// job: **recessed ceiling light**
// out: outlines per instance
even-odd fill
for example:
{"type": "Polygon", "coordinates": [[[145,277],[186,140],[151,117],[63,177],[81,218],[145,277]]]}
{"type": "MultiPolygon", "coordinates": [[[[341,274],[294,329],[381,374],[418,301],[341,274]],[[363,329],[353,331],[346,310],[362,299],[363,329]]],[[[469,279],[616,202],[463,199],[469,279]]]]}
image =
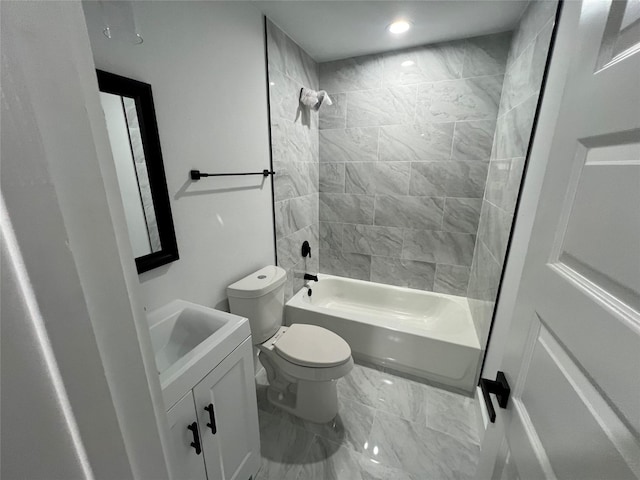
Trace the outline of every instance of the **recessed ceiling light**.
{"type": "Polygon", "coordinates": [[[390,24],[388,28],[389,32],[393,33],[394,34],[399,34],[407,32],[411,27],[410,23],[406,21],[402,20],[399,20],[394,22],[390,24]]]}
{"type": "Polygon", "coordinates": [[[407,61],[403,61],[401,64],[402,67],[409,67],[414,65],[416,63],[412,60],[405,60],[407,61]]]}

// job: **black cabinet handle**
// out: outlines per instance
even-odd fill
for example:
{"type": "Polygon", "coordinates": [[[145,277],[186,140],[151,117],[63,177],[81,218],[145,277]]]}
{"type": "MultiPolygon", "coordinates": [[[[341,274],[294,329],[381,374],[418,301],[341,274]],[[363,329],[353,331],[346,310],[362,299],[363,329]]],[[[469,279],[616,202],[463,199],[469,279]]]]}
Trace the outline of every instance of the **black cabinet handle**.
{"type": "Polygon", "coordinates": [[[201,451],[201,447],[197,424],[198,423],[194,422],[192,424],[187,426],[188,430],[191,430],[193,434],[193,437],[194,441],[189,445],[192,446],[195,450],[197,455],[200,455],[201,451]]]}
{"type": "Polygon", "coordinates": [[[489,393],[495,394],[499,405],[502,409],[507,407],[510,394],[510,388],[506,378],[502,371],[497,372],[496,380],[481,379],[479,383],[489,415],[491,423],[495,423],[496,413],[489,393]]]}
{"type": "Polygon", "coordinates": [[[215,418],[214,407],[212,403],[211,403],[207,406],[203,408],[209,413],[210,421],[211,422],[206,424],[211,430],[214,436],[217,432],[216,422],[215,418]]]}

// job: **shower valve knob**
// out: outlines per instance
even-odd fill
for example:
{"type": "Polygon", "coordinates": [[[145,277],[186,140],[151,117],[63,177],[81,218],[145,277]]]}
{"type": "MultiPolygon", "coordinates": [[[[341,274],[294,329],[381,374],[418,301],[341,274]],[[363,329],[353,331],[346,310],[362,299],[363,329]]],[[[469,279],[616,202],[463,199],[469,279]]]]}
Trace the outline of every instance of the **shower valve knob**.
{"type": "Polygon", "coordinates": [[[301,253],[303,257],[307,257],[311,258],[311,249],[310,245],[308,241],[304,241],[302,245],[301,253]]]}

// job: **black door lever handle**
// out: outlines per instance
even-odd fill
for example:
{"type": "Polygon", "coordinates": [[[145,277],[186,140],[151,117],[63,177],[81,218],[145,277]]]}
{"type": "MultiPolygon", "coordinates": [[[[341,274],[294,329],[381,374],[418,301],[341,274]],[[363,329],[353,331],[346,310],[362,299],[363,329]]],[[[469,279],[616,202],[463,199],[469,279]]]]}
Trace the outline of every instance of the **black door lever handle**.
{"type": "Polygon", "coordinates": [[[491,423],[495,423],[496,415],[495,410],[490,395],[491,393],[495,394],[499,405],[502,409],[507,407],[510,394],[510,387],[506,378],[502,371],[497,371],[496,380],[481,379],[479,383],[488,412],[491,423]]]}

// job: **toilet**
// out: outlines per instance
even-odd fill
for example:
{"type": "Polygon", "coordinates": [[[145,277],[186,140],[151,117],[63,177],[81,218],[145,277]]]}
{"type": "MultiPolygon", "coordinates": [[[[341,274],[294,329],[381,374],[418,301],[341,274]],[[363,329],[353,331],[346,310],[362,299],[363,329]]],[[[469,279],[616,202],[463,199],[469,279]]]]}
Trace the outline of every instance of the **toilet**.
{"type": "Polygon", "coordinates": [[[322,327],[304,324],[294,324],[288,327],[283,325],[284,309],[284,287],[287,272],[276,266],[267,266],[229,286],[227,291],[231,313],[248,318],[254,344],[259,351],[258,359],[265,369],[269,383],[267,397],[270,403],[296,416],[313,422],[322,423],[332,420],[338,414],[337,380],[348,374],[354,366],[350,348],[346,341],[336,334],[322,327]]]}

